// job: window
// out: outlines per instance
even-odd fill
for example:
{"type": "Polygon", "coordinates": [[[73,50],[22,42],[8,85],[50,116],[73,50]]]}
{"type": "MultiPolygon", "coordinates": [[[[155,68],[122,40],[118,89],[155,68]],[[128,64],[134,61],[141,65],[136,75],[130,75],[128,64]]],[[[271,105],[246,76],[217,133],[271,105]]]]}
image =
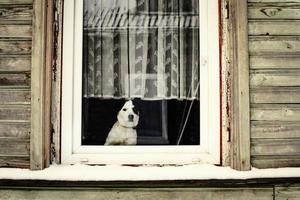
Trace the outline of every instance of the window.
{"type": "MultiPolygon", "coordinates": [[[[218,1],[198,0],[92,0],[76,1],[66,0],[64,11],[63,85],[62,110],[62,163],[75,163],[82,162],[94,164],[108,164],[112,163],[125,164],[177,164],[199,162],[219,163],[220,144],[219,139],[219,103],[218,5],[218,1]],[[107,142],[110,133],[115,123],[133,132],[138,136],[133,145],[125,145],[121,142],[107,142]],[[122,124],[118,116],[124,113],[127,124],[136,123],[130,127],[122,124]]],[[[119,132],[123,133],[125,129],[120,128],[119,132]]]]}

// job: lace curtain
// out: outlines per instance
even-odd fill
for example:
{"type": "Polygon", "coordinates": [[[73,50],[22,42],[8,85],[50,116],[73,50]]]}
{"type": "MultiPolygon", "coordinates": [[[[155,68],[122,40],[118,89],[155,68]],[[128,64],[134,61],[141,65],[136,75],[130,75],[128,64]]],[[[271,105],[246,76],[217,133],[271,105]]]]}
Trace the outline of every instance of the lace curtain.
{"type": "Polygon", "coordinates": [[[198,0],[84,0],[83,45],[83,93],[84,97],[112,98],[131,98],[154,99],[199,99],[199,9],[198,0]]]}

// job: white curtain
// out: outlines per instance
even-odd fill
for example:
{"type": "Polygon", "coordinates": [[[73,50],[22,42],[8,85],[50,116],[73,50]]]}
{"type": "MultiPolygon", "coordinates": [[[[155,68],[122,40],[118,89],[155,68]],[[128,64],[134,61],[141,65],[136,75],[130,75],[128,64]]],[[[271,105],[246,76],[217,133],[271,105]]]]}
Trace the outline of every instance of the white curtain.
{"type": "Polygon", "coordinates": [[[84,30],[83,55],[83,89],[84,97],[113,98],[131,98],[154,99],[192,99],[199,98],[199,25],[198,0],[84,0],[84,22],[83,26],[84,30]]]}

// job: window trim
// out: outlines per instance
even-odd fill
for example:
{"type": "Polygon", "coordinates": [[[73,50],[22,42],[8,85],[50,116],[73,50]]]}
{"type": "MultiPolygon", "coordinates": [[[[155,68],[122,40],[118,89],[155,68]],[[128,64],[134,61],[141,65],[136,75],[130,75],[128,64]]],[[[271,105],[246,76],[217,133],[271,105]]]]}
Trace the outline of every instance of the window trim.
{"type": "Polygon", "coordinates": [[[82,31],[75,31],[82,29],[82,16],[74,14],[82,12],[82,1],[65,0],[64,6],[63,47],[62,111],[62,142],[61,146],[62,156],[62,163],[71,164],[82,162],[92,164],[98,163],[101,164],[174,164],[197,163],[203,163],[220,164],[220,158],[220,96],[219,49],[219,0],[209,1],[200,1],[205,3],[201,5],[201,23],[208,27],[207,33],[200,36],[202,41],[207,41],[205,45],[200,45],[200,78],[201,82],[206,82],[209,87],[204,87],[204,84],[200,84],[201,95],[206,94],[208,98],[201,102],[200,107],[207,109],[200,112],[200,130],[201,144],[196,146],[171,146],[158,148],[139,146],[122,146],[112,153],[107,153],[116,149],[116,147],[90,146],[81,146],[81,140],[78,134],[81,130],[81,114],[81,85],[82,57],[77,55],[82,55],[82,42],[77,38],[82,38],[82,31]],[[213,22],[208,23],[208,17],[213,19],[213,22]],[[144,156],[137,156],[141,154],[142,152],[144,156]],[[129,152],[124,155],[124,151],[129,152]],[[219,66],[217,67],[208,67],[210,66],[219,66]],[[102,152],[101,156],[98,154],[102,152]]]}

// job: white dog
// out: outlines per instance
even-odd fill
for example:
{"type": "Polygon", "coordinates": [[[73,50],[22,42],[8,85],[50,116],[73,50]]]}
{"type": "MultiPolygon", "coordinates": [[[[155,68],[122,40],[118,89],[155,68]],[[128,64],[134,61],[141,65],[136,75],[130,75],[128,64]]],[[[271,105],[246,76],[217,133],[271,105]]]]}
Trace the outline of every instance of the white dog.
{"type": "Polygon", "coordinates": [[[137,143],[137,133],[135,129],[135,128],[138,124],[139,119],[139,115],[138,114],[134,108],[133,102],[131,100],[127,101],[119,112],[117,117],[118,121],[114,124],[107,137],[104,145],[136,145],[137,143]]]}

